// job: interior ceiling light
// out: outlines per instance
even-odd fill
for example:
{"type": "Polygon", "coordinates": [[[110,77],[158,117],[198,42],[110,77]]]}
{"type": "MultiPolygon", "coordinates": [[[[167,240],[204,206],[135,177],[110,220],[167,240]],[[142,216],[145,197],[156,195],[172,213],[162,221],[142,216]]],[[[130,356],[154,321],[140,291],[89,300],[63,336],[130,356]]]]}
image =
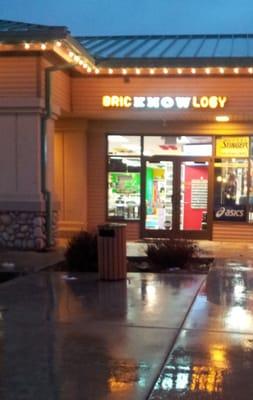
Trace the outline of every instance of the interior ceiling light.
{"type": "Polygon", "coordinates": [[[237,68],[234,68],[233,70],[235,74],[239,74],[239,68],[235,67],[237,68]]]}
{"type": "Polygon", "coordinates": [[[210,68],[205,68],[205,72],[206,74],[210,74],[211,72],[210,68]]]}
{"type": "Polygon", "coordinates": [[[219,71],[221,74],[224,74],[225,70],[222,66],[221,68],[220,66],[219,71]]]}
{"type": "Polygon", "coordinates": [[[168,74],[169,71],[168,68],[163,68],[163,72],[164,74],[168,74]]]}
{"type": "Polygon", "coordinates": [[[192,68],[191,71],[192,74],[196,74],[196,68],[192,68]]]}
{"type": "Polygon", "coordinates": [[[46,44],[44,43],[42,43],[40,47],[41,47],[42,50],[46,50],[46,44]]]}
{"type": "Polygon", "coordinates": [[[183,72],[181,68],[177,68],[177,72],[178,74],[182,74],[182,72],[183,72]]]}
{"type": "Polygon", "coordinates": [[[31,47],[29,43],[25,43],[24,46],[25,49],[30,49],[30,47],[31,47]]]}
{"type": "Polygon", "coordinates": [[[122,72],[125,76],[127,74],[127,70],[128,69],[124,68],[123,67],[122,72]]]}
{"type": "Polygon", "coordinates": [[[219,115],[221,116],[216,116],[215,118],[216,122],[229,122],[230,119],[228,115],[219,115]]]}
{"type": "Polygon", "coordinates": [[[138,76],[141,72],[139,68],[136,68],[135,71],[138,76]]]}

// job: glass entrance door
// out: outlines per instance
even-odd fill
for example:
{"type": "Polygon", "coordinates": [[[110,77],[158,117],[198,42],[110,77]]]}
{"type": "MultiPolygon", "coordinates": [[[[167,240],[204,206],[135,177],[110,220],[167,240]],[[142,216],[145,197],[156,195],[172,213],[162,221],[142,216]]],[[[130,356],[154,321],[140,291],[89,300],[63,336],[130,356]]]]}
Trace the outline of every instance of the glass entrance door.
{"type": "Polygon", "coordinates": [[[145,201],[144,236],[155,237],[169,236],[180,237],[205,238],[209,238],[210,226],[209,198],[208,194],[210,184],[209,179],[209,160],[201,158],[196,159],[183,157],[173,158],[168,158],[164,159],[154,159],[145,161],[145,201]]]}
{"type": "Polygon", "coordinates": [[[150,161],[146,161],[146,177],[145,200],[146,213],[145,214],[145,229],[150,230],[172,230],[173,226],[173,204],[174,186],[173,182],[174,170],[174,165],[173,161],[160,160],[156,162],[150,161]]]}

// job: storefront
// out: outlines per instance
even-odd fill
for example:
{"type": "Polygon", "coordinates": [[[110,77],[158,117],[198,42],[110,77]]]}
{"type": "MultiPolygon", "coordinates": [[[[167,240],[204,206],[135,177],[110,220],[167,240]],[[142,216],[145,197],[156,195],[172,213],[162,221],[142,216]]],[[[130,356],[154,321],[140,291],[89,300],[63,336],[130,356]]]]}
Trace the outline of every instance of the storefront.
{"type": "Polygon", "coordinates": [[[42,249],[55,243],[55,235],[65,239],[82,229],[93,230],[106,221],[126,222],[129,241],[147,237],[184,237],[200,239],[250,241],[253,233],[253,144],[253,87],[252,83],[253,57],[250,52],[253,42],[251,35],[224,35],[113,37],[73,38],[65,27],[50,27],[1,21],[0,26],[0,91],[0,244],[5,247],[42,249]]]}
{"type": "Polygon", "coordinates": [[[224,224],[235,222],[248,224],[252,223],[252,184],[251,137],[229,136],[136,136],[108,135],[108,219],[119,221],[140,221],[142,237],[186,237],[202,239],[211,239],[213,223],[224,224]]]}

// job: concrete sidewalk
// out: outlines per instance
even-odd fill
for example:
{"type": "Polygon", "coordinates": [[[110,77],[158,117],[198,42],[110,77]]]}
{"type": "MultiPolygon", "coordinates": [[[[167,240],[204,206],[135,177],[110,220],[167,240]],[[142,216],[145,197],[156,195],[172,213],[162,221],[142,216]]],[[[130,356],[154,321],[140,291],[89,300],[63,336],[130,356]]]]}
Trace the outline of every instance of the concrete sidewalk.
{"type": "Polygon", "coordinates": [[[46,252],[26,251],[10,250],[4,249],[0,249],[0,278],[2,273],[15,273],[18,275],[23,275],[40,271],[47,268],[57,264],[64,260],[64,249],[59,249],[46,252]]]}
{"type": "Polygon", "coordinates": [[[126,281],[109,282],[99,281],[96,274],[78,274],[68,275],[58,272],[41,272],[4,283],[0,287],[0,298],[1,322],[0,328],[1,372],[0,398],[7,400],[128,400],[160,399],[252,400],[253,386],[252,376],[253,362],[253,269],[244,262],[229,261],[212,268],[208,276],[184,274],[161,274],[129,273],[126,281]]]}
{"type": "MultiPolygon", "coordinates": [[[[30,273],[37,272],[64,261],[64,248],[58,248],[58,249],[46,252],[22,251],[8,250],[0,249],[0,274],[4,271],[17,271],[20,275],[30,273]]],[[[253,260],[253,244],[245,243],[224,242],[202,241],[198,241],[202,256],[212,257],[218,260],[221,259],[248,260],[253,260]]],[[[145,252],[146,244],[143,242],[129,242],[127,244],[127,257],[141,257],[145,256],[145,252]]]]}

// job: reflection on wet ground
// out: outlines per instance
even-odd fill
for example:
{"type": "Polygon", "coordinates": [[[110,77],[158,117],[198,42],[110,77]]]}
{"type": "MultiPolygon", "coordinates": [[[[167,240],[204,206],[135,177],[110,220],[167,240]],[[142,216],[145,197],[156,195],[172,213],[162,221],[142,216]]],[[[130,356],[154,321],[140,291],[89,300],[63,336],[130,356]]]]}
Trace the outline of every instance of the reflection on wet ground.
{"type": "Polygon", "coordinates": [[[249,400],[253,399],[253,382],[252,378],[253,364],[253,271],[252,266],[242,262],[230,261],[221,266],[216,266],[210,271],[205,285],[199,294],[185,322],[183,329],[179,334],[176,342],[164,365],[162,372],[156,382],[149,399],[191,399],[236,400],[240,399],[249,400]]]}
{"type": "Polygon", "coordinates": [[[111,282],[102,282],[93,274],[65,275],[61,273],[39,273],[10,282],[0,287],[0,307],[3,317],[0,327],[1,332],[0,361],[0,398],[6,400],[88,400],[103,399],[136,400],[146,398],[168,352],[196,293],[204,280],[204,276],[177,275],[129,274],[127,281],[111,282]]]}
{"type": "Polygon", "coordinates": [[[229,261],[224,265],[217,265],[212,268],[207,278],[202,275],[177,274],[128,274],[127,281],[109,282],[100,282],[95,274],[66,275],[59,273],[43,272],[3,284],[0,289],[0,400],[111,400],[172,399],[211,400],[253,400],[253,267],[241,261],[229,261]]]}
{"type": "Polygon", "coordinates": [[[229,335],[221,333],[207,333],[200,338],[192,331],[182,331],[177,343],[156,384],[150,399],[240,399],[252,399],[253,387],[252,377],[253,359],[253,345],[252,338],[247,335],[242,338],[240,335],[234,334],[229,335]]]}

